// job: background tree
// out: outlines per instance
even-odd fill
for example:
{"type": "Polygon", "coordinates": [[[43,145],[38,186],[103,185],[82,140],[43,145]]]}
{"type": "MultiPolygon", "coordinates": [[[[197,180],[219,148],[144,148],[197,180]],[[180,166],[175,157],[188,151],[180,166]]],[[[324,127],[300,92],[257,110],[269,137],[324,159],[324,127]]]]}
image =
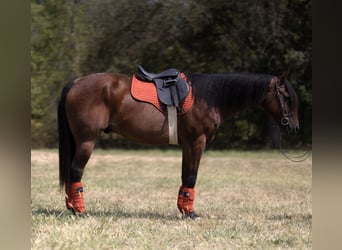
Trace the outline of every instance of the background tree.
{"type": "MultiPolygon", "coordinates": [[[[32,10],[32,55],[31,101],[32,147],[57,147],[56,107],[61,89],[70,80],[80,76],[96,72],[107,72],[129,74],[136,73],[136,64],[141,64],[154,73],[171,67],[190,72],[220,72],[245,71],[278,75],[286,70],[290,70],[290,80],[299,94],[302,131],[296,138],[285,138],[286,142],[300,146],[311,144],[311,102],[312,90],[311,71],[312,51],[311,18],[311,0],[281,0],[276,2],[244,0],[245,1],[219,0],[208,1],[200,0],[139,0],[72,0],[36,0],[31,2],[32,10]]],[[[271,146],[270,122],[263,112],[256,109],[250,109],[224,123],[218,132],[217,139],[209,146],[213,148],[259,148],[271,146]]],[[[116,135],[102,136],[98,145],[104,147],[137,147],[116,135]]]]}

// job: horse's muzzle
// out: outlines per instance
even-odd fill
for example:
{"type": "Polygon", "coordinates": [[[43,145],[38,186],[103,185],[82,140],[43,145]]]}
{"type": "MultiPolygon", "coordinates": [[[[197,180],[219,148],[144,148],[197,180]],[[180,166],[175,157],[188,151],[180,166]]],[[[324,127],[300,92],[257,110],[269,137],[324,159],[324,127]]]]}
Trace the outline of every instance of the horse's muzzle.
{"type": "Polygon", "coordinates": [[[299,125],[296,125],[292,126],[289,124],[287,124],[287,130],[289,134],[297,134],[297,133],[299,130],[299,125]]]}

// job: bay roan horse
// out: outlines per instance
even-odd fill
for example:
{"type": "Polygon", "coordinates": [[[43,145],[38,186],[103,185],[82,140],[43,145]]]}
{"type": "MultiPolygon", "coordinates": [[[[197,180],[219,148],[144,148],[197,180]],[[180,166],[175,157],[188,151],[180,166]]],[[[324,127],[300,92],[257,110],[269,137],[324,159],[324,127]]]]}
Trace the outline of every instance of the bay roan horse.
{"type": "MultiPolygon", "coordinates": [[[[149,103],[141,102],[134,99],[131,94],[131,88],[132,76],[97,73],[76,79],[65,86],[62,92],[58,110],[60,188],[65,187],[66,195],[66,207],[76,214],[86,213],[83,198],[83,189],[81,181],[86,164],[93,150],[96,140],[102,132],[116,132],[131,141],[143,144],[158,145],[169,144],[168,116],[149,103]]],[[[295,91],[287,79],[286,73],[280,76],[244,73],[198,74],[185,73],[187,80],[191,83],[194,102],[190,110],[183,114],[178,116],[178,143],[182,148],[182,183],[180,187],[177,203],[178,208],[184,217],[197,218],[198,216],[194,211],[193,206],[195,193],[194,189],[201,157],[207,144],[212,141],[220,124],[234,114],[250,107],[259,107],[272,116],[279,125],[286,127],[289,131],[296,132],[299,128],[297,109],[298,101],[295,91]]]]}

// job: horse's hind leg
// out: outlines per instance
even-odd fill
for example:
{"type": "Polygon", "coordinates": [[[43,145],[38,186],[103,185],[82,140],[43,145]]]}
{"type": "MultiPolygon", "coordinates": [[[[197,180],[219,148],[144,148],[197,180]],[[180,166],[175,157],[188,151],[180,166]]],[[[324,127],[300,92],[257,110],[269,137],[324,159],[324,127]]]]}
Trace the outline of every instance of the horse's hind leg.
{"type": "Polygon", "coordinates": [[[93,150],[95,142],[93,141],[88,141],[76,144],[76,148],[75,155],[73,159],[72,164],[70,171],[70,182],[66,186],[66,205],[68,209],[71,209],[74,214],[81,214],[85,212],[85,208],[83,194],[83,186],[81,181],[86,164],[88,161],[93,150]]]}

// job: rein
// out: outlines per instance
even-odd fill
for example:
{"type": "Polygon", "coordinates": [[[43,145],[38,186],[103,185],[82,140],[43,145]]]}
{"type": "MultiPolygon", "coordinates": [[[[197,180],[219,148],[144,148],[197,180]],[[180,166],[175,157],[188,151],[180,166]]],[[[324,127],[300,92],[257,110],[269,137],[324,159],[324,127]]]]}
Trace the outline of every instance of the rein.
{"type": "Polygon", "coordinates": [[[282,154],[284,157],[293,162],[302,162],[309,158],[311,156],[312,152],[312,151],[309,150],[300,155],[296,156],[291,156],[286,153],[282,147],[281,135],[280,134],[280,139],[279,150],[282,154]]]}

